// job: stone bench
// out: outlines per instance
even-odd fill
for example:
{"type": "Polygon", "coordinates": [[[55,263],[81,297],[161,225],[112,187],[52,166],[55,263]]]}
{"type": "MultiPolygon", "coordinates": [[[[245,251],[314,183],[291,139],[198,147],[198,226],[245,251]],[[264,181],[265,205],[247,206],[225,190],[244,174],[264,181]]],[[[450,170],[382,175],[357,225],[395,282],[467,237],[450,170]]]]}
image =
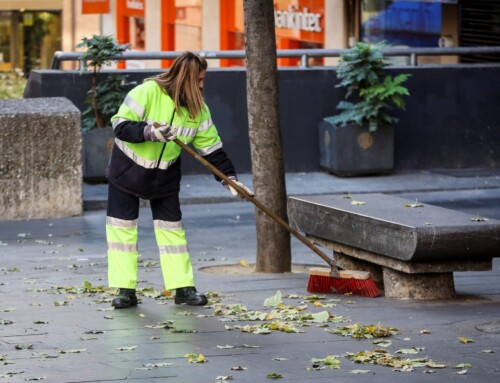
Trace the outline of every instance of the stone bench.
{"type": "Polygon", "coordinates": [[[64,217],[82,214],[82,178],[80,112],[68,99],[59,97],[51,98],[16,99],[0,100],[0,187],[2,195],[0,199],[0,220],[20,220],[64,217]]]}
{"type": "Polygon", "coordinates": [[[453,271],[484,271],[492,269],[492,258],[500,256],[500,220],[481,220],[461,212],[381,194],[361,194],[354,200],[351,196],[329,195],[298,197],[290,197],[288,201],[288,213],[291,226],[302,232],[316,244],[333,250],[335,260],[341,268],[369,271],[379,288],[383,289],[386,297],[402,299],[446,299],[455,297],[453,271]]]}

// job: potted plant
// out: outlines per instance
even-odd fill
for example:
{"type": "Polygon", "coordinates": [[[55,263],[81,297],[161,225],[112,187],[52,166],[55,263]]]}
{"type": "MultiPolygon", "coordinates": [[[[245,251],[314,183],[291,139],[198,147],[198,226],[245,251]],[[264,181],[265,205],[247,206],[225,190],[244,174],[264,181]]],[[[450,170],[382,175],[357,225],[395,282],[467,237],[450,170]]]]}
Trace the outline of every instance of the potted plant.
{"type": "Polygon", "coordinates": [[[341,113],[324,119],[320,124],[320,165],[336,175],[347,176],[389,173],[392,169],[394,162],[394,124],[399,120],[390,113],[394,109],[405,109],[405,102],[404,97],[409,95],[408,89],[403,85],[410,75],[404,74],[393,76],[385,74],[383,70],[388,64],[381,50],[386,47],[385,43],[381,43],[371,46],[365,43],[358,42],[355,46],[341,56],[337,72],[337,76],[340,82],[337,86],[346,90],[344,98],[338,103],[337,108],[341,113]]]}
{"type": "Polygon", "coordinates": [[[81,58],[92,69],[91,80],[91,87],[85,100],[87,107],[82,113],[83,155],[83,178],[87,181],[101,181],[105,179],[105,172],[109,159],[114,140],[114,135],[110,123],[110,119],[117,111],[125,96],[127,91],[132,83],[127,83],[125,75],[108,74],[102,77],[101,71],[102,67],[109,65],[113,62],[113,58],[129,49],[129,44],[118,44],[112,36],[93,35],[92,38],[83,38],[81,43],[75,47],[86,49],[81,58]]]}

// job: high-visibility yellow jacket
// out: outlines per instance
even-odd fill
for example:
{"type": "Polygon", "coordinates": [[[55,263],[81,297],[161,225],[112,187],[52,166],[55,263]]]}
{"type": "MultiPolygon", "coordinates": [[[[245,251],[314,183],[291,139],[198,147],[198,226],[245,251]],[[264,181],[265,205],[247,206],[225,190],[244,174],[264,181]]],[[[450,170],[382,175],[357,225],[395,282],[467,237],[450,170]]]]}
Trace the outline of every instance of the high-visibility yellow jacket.
{"type": "Polygon", "coordinates": [[[174,142],[157,142],[145,141],[143,131],[145,126],[154,122],[171,125],[173,134],[186,143],[191,143],[201,156],[211,163],[228,176],[236,175],[234,166],[222,148],[222,143],[215,126],[212,121],[208,106],[195,118],[189,117],[187,108],[181,107],[181,114],[175,113],[175,104],[171,97],[163,91],[155,81],[149,80],[131,90],[115,115],[111,119],[116,138],[108,170],[108,180],[115,186],[124,191],[146,199],[171,195],[179,192],[181,175],[180,162],[180,154],[182,149],[174,142]]]}

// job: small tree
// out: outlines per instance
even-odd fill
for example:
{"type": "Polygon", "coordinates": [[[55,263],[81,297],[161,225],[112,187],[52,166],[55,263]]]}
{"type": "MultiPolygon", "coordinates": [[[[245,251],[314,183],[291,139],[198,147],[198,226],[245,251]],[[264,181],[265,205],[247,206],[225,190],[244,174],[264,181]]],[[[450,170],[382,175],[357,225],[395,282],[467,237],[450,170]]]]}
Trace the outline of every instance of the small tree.
{"type": "Polygon", "coordinates": [[[345,101],[340,101],[337,106],[341,113],[325,119],[330,123],[344,126],[349,123],[355,123],[368,128],[370,132],[376,131],[381,126],[394,124],[399,120],[390,115],[389,111],[395,108],[405,109],[404,96],[409,96],[409,90],[402,85],[410,76],[409,74],[401,74],[397,76],[384,76],[383,68],[389,65],[384,56],[382,50],[387,44],[381,43],[374,46],[359,42],[346,53],[341,55],[337,75],[341,82],[336,86],[346,88],[345,100],[353,98],[355,102],[345,101]]]}
{"type": "Polygon", "coordinates": [[[88,107],[82,114],[82,128],[85,130],[90,130],[94,128],[101,128],[105,126],[104,121],[108,121],[118,108],[122,101],[127,87],[126,76],[122,75],[115,75],[106,77],[104,81],[98,81],[100,72],[103,66],[108,65],[115,61],[114,57],[118,56],[130,48],[130,44],[118,44],[112,36],[107,36],[93,35],[91,39],[84,37],[81,43],[75,47],[86,49],[82,56],[82,60],[86,61],[93,70],[92,79],[92,86],[85,101],[88,107]]]}

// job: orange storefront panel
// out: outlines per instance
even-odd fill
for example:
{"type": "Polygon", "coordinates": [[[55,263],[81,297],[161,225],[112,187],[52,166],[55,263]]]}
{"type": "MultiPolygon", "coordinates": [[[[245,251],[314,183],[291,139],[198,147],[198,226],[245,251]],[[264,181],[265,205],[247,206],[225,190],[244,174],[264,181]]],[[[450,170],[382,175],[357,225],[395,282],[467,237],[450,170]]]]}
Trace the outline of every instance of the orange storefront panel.
{"type": "Polygon", "coordinates": [[[82,14],[105,14],[109,13],[110,9],[110,6],[109,1],[111,0],[82,0],[82,14]]]}
{"type": "MultiPolygon", "coordinates": [[[[131,36],[131,25],[136,26],[141,26],[142,30],[144,30],[145,0],[117,0],[117,39],[119,43],[131,43],[132,41],[136,42],[138,36],[131,36]]],[[[125,62],[118,62],[118,68],[124,69],[125,65],[125,62]]],[[[140,36],[140,40],[144,40],[146,36],[140,36]]],[[[139,28],[133,32],[138,32],[139,28]]]]}
{"type": "Polygon", "coordinates": [[[324,44],[324,0],[307,0],[293,1],[279,0],[275,2],[275,16],[276,36],[282,38],[288,38],[298,40],[296,41],[310,42],[324,44]]]}

